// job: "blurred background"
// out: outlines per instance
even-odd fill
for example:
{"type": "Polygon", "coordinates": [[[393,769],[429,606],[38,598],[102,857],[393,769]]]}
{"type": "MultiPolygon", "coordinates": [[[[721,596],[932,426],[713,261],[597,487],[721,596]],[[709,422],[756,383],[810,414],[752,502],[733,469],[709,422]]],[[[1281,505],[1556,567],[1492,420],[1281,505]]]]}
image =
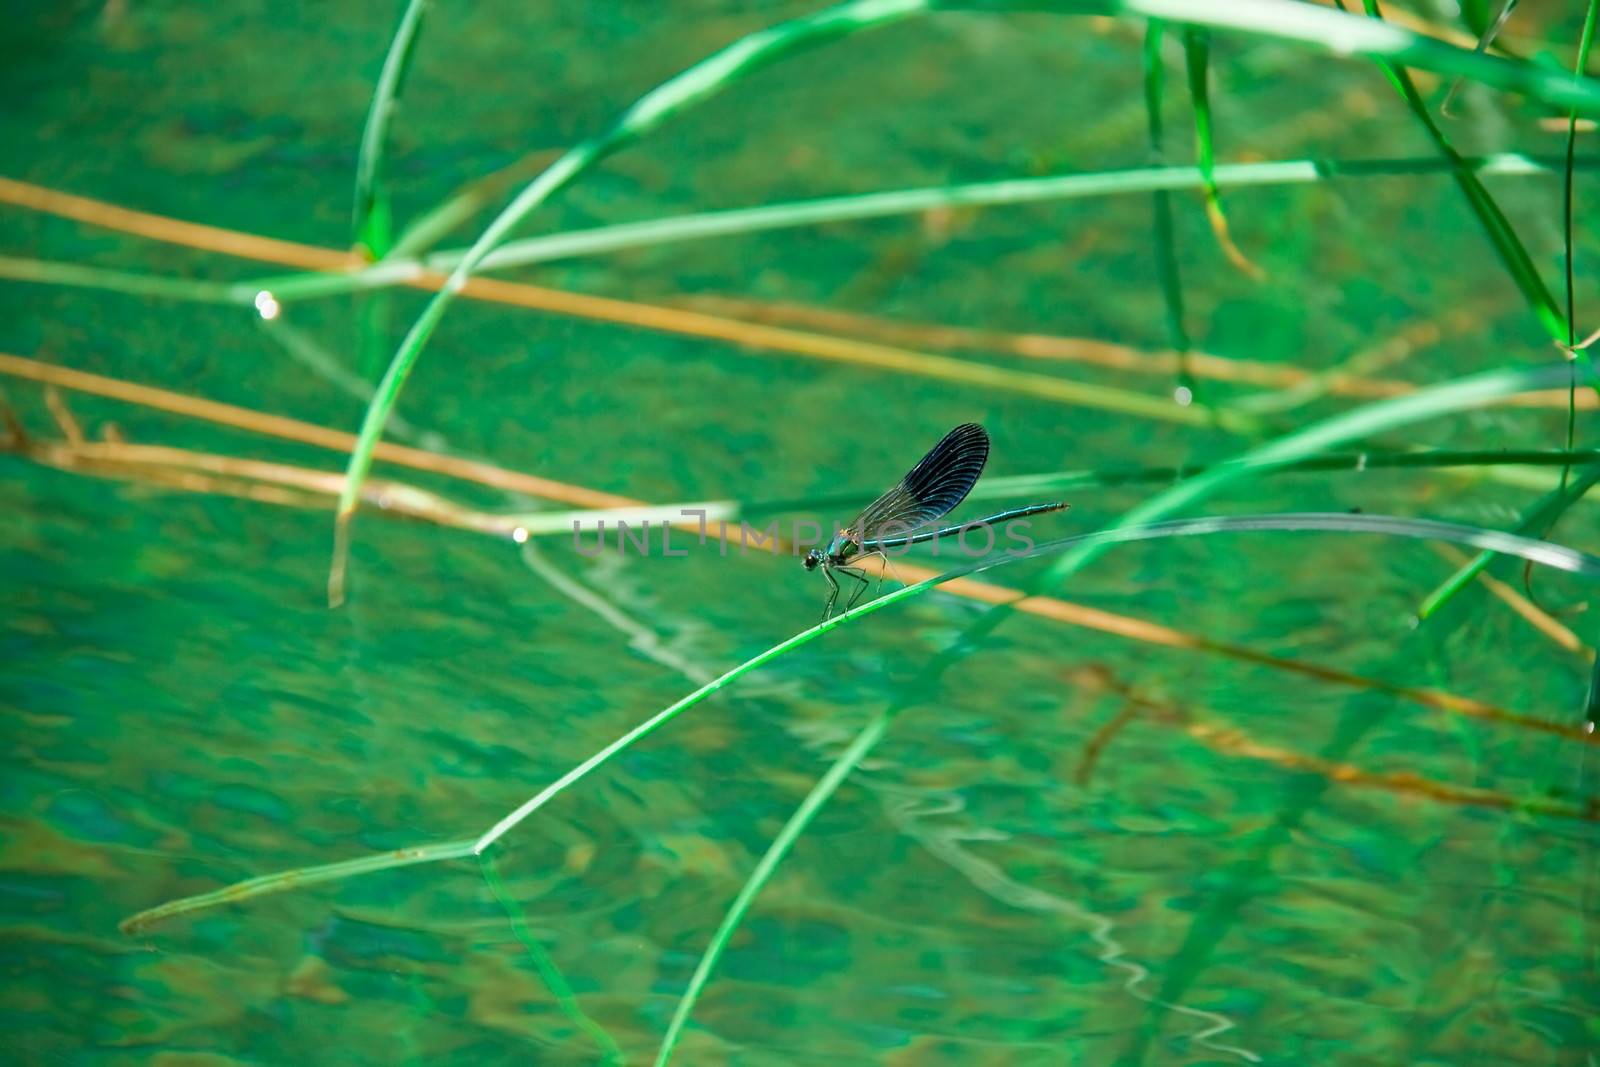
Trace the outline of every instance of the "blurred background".
{"type": "MultiPolygon", "coordinates": [[[[851,622],[743,677],[557,798],[497,845],[493,868],[458,859],[323,881],[118,932],[132,913],[260,875],[472,836],[642,719],[818,620],[826,589],[791,556],[681,543],[688,556],[578,554],[568,534],[512,539],[527,515],[634,502],[739,501],[741,518],[845,521],[956,423],[985,424],[995,449],[968,516],[1065,495],[1073,509],[1034,521],[1039,540],[1104,527],[1177,477],[1359,406],[1476,372],[1563,358],[1428,132],[1376,65],[1246,33],[1150,35],[1143,19],[951,10],[857,34],[755,71],[599,164],[515,227],[519,239],[814,198],[1078,174],[1104,179],[1094,195],[915,211],[619,248],[494,270],[445,314],[396,405],[364,504],[353,525],[346,602],[328,606],[334,496],[373,388],[430,292],[284,276],[469,245],[523,184],[654,86],[742,36],[817,9],[798,3],[427,5],[382,146],[376,206],[355,196],[363,131],[403,4],[117,3],[15,7],[0,45],[0,394],[0,648],[4,736],[0,1044],[15,1063],[649,1062],[727,905],[805,793],[872,717],[894,709],[893,727],[808,827],[732,938],[677,1048],[687,1064],[1575,1063],[1597,1059],[1595,752],[1583,722],[1595,637],[1585,580],[1502,560],[1419,624],[1420,604],[1469,558],[1460,547],[1331,532],[1224,536],[1121,546],[999,623],[981,597],[936,591],[851,622]],[[1200,150],[1227,165],[1315,159],[1296,179],[1157,194],[1127,169],[1193,165],[1200,150]]],[[[1347,511],[1440,519],[1592,547],[1600,524],[1579,490],[1538,518],[1562,468],[1496,465],[1493,454],[1564,446],[1567,391],[1407,425],[1359,447],[1470,453],[1459,466],[1336,465],[1234,483],[1190,512],[1347,511]]],[[[1442,135],[1463,154],[1525,153],[1481,183],[1562,307],[1564,107],[1418,70],[1415,86],[1442,135]]],[[[1490,49],[1537,68],[1572,70],[1585,5],[1518,6],[1490,49]]],[[[1592,132],[1577,127],[1575,337],[1595,325],[1592,132]]],[[[1499,8],[1420,2],[1387,12],[1394,22],[1470,51],[1499,8]]],[[[1019,591],[1045,580],[1044,558],[983,576],[1019,591]]],[[[1586,446],[1594,396],[1577,395],[1577,445],[1586,446]]]]}

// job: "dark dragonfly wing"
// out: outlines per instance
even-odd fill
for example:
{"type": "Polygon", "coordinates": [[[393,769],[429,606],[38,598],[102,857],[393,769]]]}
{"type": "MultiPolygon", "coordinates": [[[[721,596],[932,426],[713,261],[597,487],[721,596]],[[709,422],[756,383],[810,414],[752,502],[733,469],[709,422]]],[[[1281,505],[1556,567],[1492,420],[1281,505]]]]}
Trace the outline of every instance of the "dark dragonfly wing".
{"type": "Polygon", "coordinates": [[[906,534],[947,514],[963,501],[981,474],[989,455],[990,439],[982,426],[970,423],[956,427],[931,449],[897,484],[862,511],[845,533],[858,544],[882,537],[906,534]]]}

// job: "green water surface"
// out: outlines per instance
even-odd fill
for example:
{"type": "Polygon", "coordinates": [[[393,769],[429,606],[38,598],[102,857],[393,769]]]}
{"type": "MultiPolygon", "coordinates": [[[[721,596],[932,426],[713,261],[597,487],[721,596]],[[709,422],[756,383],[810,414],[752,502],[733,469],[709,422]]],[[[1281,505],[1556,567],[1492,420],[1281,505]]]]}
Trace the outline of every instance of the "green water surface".
{"type": "MultiPolygon", "coordinates": [[[[817,619],[824,589],[792,559],[685,544],[687,557],[581,556],[561,536],[526,545],[371,513],[356,522],[350,602],[326,606],[331,513],[63,472],[15,454],[0,456],[0,827],[0,1059],[25,1064],[597,1063],[604,1055],[573,1003],[635,1063],[648,1062],[723,911],[800,797],[874,713],[904,702],[891,733],[803,836],[730,945],[676,1054],[678,1064],[1593,1064],[1599,1055],[1595,825],[1345,782],[1268,750],[1581,811],[1600,761],[1574,737],[1454,714],[1388,692],[1020,614],[940,675],[928,667],[985,608],[935,592],[833,632],[698,706],[516,828],[494,853],[510,907],[468,860],[382,872],[177,918],[131,937],[116,928],[132,912],[260,874],[474,835],[628,727],[817,619]],[[1238,737],[1207,743],[1154,712],[1135,716],[1080,773],[1128,688],[1238,737]],[[575,996],[551,992],[546,955],[575,996]]],[[[828,500],[805,517],[842,519],[959,421],[990,428],[995,475],[1216,461],[1261,438],[613,324],[466,300],[453,308],[417,366],[389,437],[643,500],[828,500]]],[[[327,247],[348,248],[355,148],[399,6],[248,3],[68,5],[12,10],[0,49],[0,175],[162,215],[327,247]]],[[[1138,24],[953,12],[853,39],[776,64],[616,157],[533,216],[527,234],[814,196],[1148,163],[1138,24]]],[[[1374,375],[1420,383],[1557,358],[1448,177],[1412,175],[1229,193],[1233,236],[1266,277],[1229,266],[1192,195],[1174,197],[1190,333],[1207,353],[1322,369],[1427,323],[1441,331],[1374,375]]],[[[627,252],[514,272],[517,280],[655,304],[714,294],[992,330],[1086,337],[1157,351],[1168,344],[1147,196],[839,224],[627,252]]],[[[1066,599],[1267,655],[1480,700],[1568,730],[1580,721],[1590,667],[1478,586],[1420,628],[1415,606],[1455,565],[1428,545],[1344,534],[1261,534],[1119,547],[1069,582],[1066,599]]],[[[809,6],[707,2],[430,6],[392,137],[392,190],[401,223],[484,174],[576,142],[663,78],[741,35],[809,6]]],[[[295,304],[271,327],[249,310],[0,282],[0,351],[355,431],[369,383],[426,299],[414,290],[295,304]]],[[[1211,79],[1222,159],[1428,157],[1434,149],[1372,64],[1219,37],[1211,79]]],[[[1422,471],[1287,475],[1236,485],[1200,511],[1361,510],[1511,528],[1555,474],[1522,485],[1422,471]]],[[[12,255],[227,282],[281,270],[4,205],[0,250],[12,255]]],[[[343,457],[100,398],[62,394],[86,432],[338,471],[343,457]]],[[[1546,109],[1467,85],[1447,126],[1464,151],[1561,152],[1546,109]]],[[[1379,443],[1474,449],[1557,447],[1564,411],[1496,409],[1420,424],[1379,443]]],[[[1488,180],[1550,285],[1561,277],[1560,177],[1488,180]]],[[[1154,488],[1085,489],[1037,527],[1057,536],[1103,526],[1154,488]]],[[[1167,396],[1172,378],[979,353],[971,360],[1167,396]]],[[[1587,643],[1596,636],[1588,584],[1540,570],[1535,599],[1587,643]]],[[[563,506],[378,465],[377,469],[491,511],[563,506]]],[[[1578,177],[1579,309],[1595,307],[1593,179],[1578,177]]],[[[3,379],[0,396],[37,439],[59,437],[38,384],[3,379]]],[[[1168,154],[1193,158],[1180,50],[1171,44],[1168,154]]],[[[1582,8],[1517,16],[1566,63],[1582,8]]],[[[1594,506],[1580,502],[1549,537],[1582,549],[1600,544],[1594,506]]],[[[1282,433],[1353,404],[1323,397],[1273,415],[1262,432],[1282,433]]],[[[989,576],[1019,586],[1043,570],[1031,562],[989,576]]]]}

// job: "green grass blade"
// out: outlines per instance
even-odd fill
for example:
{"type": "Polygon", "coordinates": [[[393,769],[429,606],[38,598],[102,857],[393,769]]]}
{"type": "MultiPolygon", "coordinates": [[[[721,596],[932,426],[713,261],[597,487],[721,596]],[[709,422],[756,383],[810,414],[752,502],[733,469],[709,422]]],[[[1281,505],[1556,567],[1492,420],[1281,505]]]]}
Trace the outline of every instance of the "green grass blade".
{"type": "Polygon", "coordinates": [[[1204,182],[1204,192],[1208,199],[1216,195],[1216,186],[1213,176],[1215,161],[1212,120],[1209,93],[1209,69],[1210,35],[1208,31],[1192,26],[1185,26],[1183,34],[1183,45],[1185,56],[1187,81],[1194,118],[1196,160],[1204,182]]]}
{"type": "Polygon", "coordinates": [[[1505,0],[1494,22],[1484,28],[1474,51],[1481,53],[1487,50],[1495,41],[1518,5],[1519,0],[1505,0]]]}
{"type": "MultiPolygon", "coordinates": [[[[1577,112],[1569,110],[1566,149],[1568,162],[1563,175],[1563,231],[1565,298],[1566,313],[1564,317],[1565,341],[1572,358],[1576,359],[1575,307],[1573,225],[1574,183],[1571,162],[1575,153],[1577,112]]],[[[1561,485],[1525,515],[1516,528],[1521,532],[1536,528],[1542,523],[1548,528],[1596,482],[1596,473],[1592,471],[1579,481],[1579,487],[1569,491],[1570,468],[1564,466],[1561,475],[1561,485]]],[[[1473,581],[1492,561],[1493,553],[1480,553],[1448,578],[1422,601],[1417,612],[1418,620],[1425,620],[1434,615],[1473,581]]],[[[1592,0],[1588,6],[1575,65],[1574,77],[1581,77],[1585,71],[1594,30],[1597,3],[1592,0]]],[[[1565,443],[1568,451],[1574,448],[1576,431],[1575,379],[1569,383],[1565,443]]],[[[1505,23],[1515,5],[1514,0],[1508,0],[1491,32],[1485,34],[1484,43],[1505,23]]]]}
{"type": "Polygon", "coordinates": [[[1478,53],[1387,23],[1292,0],[1112,0],[1100,4],[1060,0],[1054,3],[979,5],[984,7],[1013,6],[1075,12],[1110,13],[1150,17],[1300,44],[1336,55],[1386,59],[1392,63],[1453,75],[1557,105],[1576,107],[1585,114],[1600,113],[1600,81],[1589,78],[1576,79],[1538,64],[1478,53]]]}
{"type": "Polygon", "coordinates": [[[514,162],[475,179],[458,188],[442,201],[409,219],[397,238],[388,258],[415,258],[432,251],[445,237],[471,220],[473,216],[497,203],[506,192],[536,175],[543,167],[543,160],[549,153],[533,150],[514,162]]]}
{"type": "MultiPolygon", "coordinates": [[[[391,311],[393,305],[392,294],[384,289],[366,295],[361,302],[358,326],[359,349],[358,368],[363,381],[371,382],[379,376],[389,344],[391,311]]],[[[396,416],[391,414],[388,426],[393,427],[396,416]]]]}
{"type": "Polygon", "coordinates": [[[1600,556],[1540,539],[1479,526],[1437,520],[1348,512],[1290,512],[1164,520],[1133,526],[1114,527],[1040,543],[1031,550],[1018,556],[988,557],[906,588],[938,584],[963,576],[986,572],[1016,561],[1071,551],[1085,546],[1102,549],[1117,545],[1175,538],[1266,532],[1312,532],[1362,534],[1442,541],[1504,552],[1543,566],[1592,579],[1600,579],[1600,556]]]}
{"type": "Polygon", "coordinates": [[[835,792],[883,737],[898,711],[897,707],[883,710],[876,714],[811,789],[771,843],[725,913],[678,1003],[656,1056],[655,1067],[666,1067],[714,969],[755,899],[770,880],[795,843],[835,792]]]}
{"type": "MultiPolygon", "coordinates": [[[[351,371],[330,351],[320,344],[308,333],[279,319],[260,320],[260,331],[296,362],[364,407],[370,401],[373,391],[372,383],[351,371]]],[[[447,442],[438,434],[420,429],[396,414],[389,422],[389,430],[393,435],[418,447],[437,452],[446,450],[447,442]]]]}
{"type": "MultiPolygon", "coordinates": [[[[1445,470],[1463,468],[1482,469],[1514,466],[1549,467],[1600,462],[1600,449],[1566,450],[1464,450],[1368,451],[1318,454],[1260,472],[1264,477],[1279,473],[1310,472],[1362,473],[1382,469],[1445,470]]],[[[1046,496],[1079,489],[1173,482],[1194,477],[1214,468],[1209,463],[1176,466],[1109,468],[984,478],[967,497],[973,501],[1046,496]]],[[[752,503],[743,509],[744,515],[815,508],[816,499],[769,505],[752,503]]],[[[832,502],[859,506],[872,498],[871,492],[831,495],[832,502]]],[[[737,502],[725,502],[737,508],[737,502]]]]}
{"type": "MultiPolygon", "coordinates": [[[[1158,189],[1152,195],[1152,225],[1157,271],[1162,293],[1169,344],[1178,355],[1178,387],[1187,390],[1190,399],[1198,399],[1197,384],[1191,367],[1192,343],[1185,324],[1186,315],[1175,235],[1170,190],[1158,189]]],[[[1143,48],[1144,79],[1143,84],[1151,159],[1156,164],[1164,163],[1164,126],[1165,66],[1160,52],[1166,24],[1158,18],[1148,21],[1143,48]]],[[[1199,173],[1202,184],[1206,177],[1199,173]]]]}
{"type": "MultiPolygon", "coordinates": [[[[1514,528],[1515,533],[1526,534],[1551,527],[1570,506],[1583,497],[1595,484],[1600,483],[1600,465],[1590,467],[1576,482],[1558,487],[1535,504],[1520,520],[1514,528]]],[[[1428,620],[1481,573],[1495,559],[1492,552],[1482,552],[1461,567],[1423,600],[1416,613],[1418,620],[1428,620]]]]}
{"type": "Polygon", "coordinates": [[[385,58],[364,125],[358,156],[354,199],[353,238],[375,258],[381,258],[389,252],[393,240],[391,203],[385,180],[385,155],[389,132],[422,23],[428,0],[408,0],[385,58]]]}
{"type": "MultiPolygon", "coordinates": [[[[681,997],[656,1055],[656,1067],[667,1067],[714,970],[752,905],[815,816],[883,737],[901,708],[897,704],[877,713],[813,787],[770,844],[724,913],[681,997]]],[[[1229,522],[1229,530],[1340,530],[1389,533],[1398,536],[1430,537],[1441,532],[1436,524],[1368,515],[1321,515],[1268,515],[1229,522]]]]}
{"type": "Polygon", "coordinates": [[[1584,720],[1588,726],[1589,732],[1593,733],[1600,725],[1600,658],[1598,658],[1591,672],[1590,682],[1586,694],[1584,713],[1584,720]]]}
{"type": "Polygon", "coordinates": [[[622,1063],[623,1052],[612,1035],[584,1012],[572,987],[544,947],[529,928],[520,905],[510,892],[499,873],[492,856],[479,856],[480,869],[486,883],[508,917],[514,935],[523,946],[561,1012],[595,1042],[600,1051],[603,1063],[622,1063]]]}
{"type": "MultiPolygon", "coordinates": [[[[360,429],[336,512],[333,556],[329,577],[330,602],[342,603],[350,525],[384,423],[417,359],[445,312],[481,260],[535,207],[601,160],[678,113],[711,96],[744,75],[792,52],[930,10],[930,0],[854,0],[750,34],[644,95],[604,132],[574,147],[526,186],[483,232],[410,329],[392,359],[360,429]]],[[[1311,44],[1338,52],[1389,57],[1396,62],[1460,73],[1491,84],[1590,110],[1600,110],[1600,85],[1586,78],[1566,79],[1532,65],[1472,53],[1381,22],[1281,0],[1235,0],[1223,6],[1204,0],[1122,0],[1113,7],[1127,13],[1167,18],[1311,44]]],[[[1098,13],[1107,5],[1094,3],[1063,6],[1063,10],[1098,13]]]]}
{"type": "MultiPolygon", "coordinates": [[[[695,520],[704,512],[707,525],[790,512],[857,511],[876,495],[876,490],[842,490],[792,499],[743,501],[732,499],[655,504],[629,508],[552,510],[506,515],[502,527],[519,528],[529,537],[570,536],[576,528],[587,537],[601,521],[614,525],[619,519],[638,529],[646,520],[654,526],[695,520]]],[[[1600,449],[1573,450],[1422,450],[1411,452],[1334,453],[1309,457],[1261,473],[1265,476],[1297,472],[1361,473],[1382,469],[1434,470],[1493,469],[1515,466],[1546,467],[1600,463],[1600,449]]],[[[972,502],[1060,496],[1077,490],[1147,484],[1165,484],[1196,476],[1211,468],[1204,463],[1179,466],[1106,468],[984,478],[966,497],[972,502]]]]}
{"type": "Polygon", "coordinates": [[[254,290],[247,296],[234,285],[124,271],[76,264],[0,255],[0,278],[23,282],[100,290],[128,295],[210,304],[248,304],[254,300],[254,290]]]}
{"type": "MultiPolygon", "coordinates": [[[[1566,336],[1567,330],[1563,315],[1509,221],[1472,170],[1459,162],[1462,158],[1434,119],[1410,75],[1403,67],[1379,58],[1379,65],[1440,152],[1452,165],[1452,175],[1516,287],[1526,300],[1542,328],[1559,344],[1566,336]]],[[[1383,21],[1378,0],[1362,0],[1373,21],[1383,21]]],[[[1344,0],[1335,0],[1342,8],[1344,0]]]]}
{"type": "MultiPolygon", "coordinates": [[[[626,732],[503,817],[474,843],[473,851],[479,855],[561,793],[685,711],[747,674],[845,624],[931,590],[953,579],[987,571],[1024,559],[1061,552],[1068,557],[1086,550],[1096,555],[1115,544],[1182,536],[1206,536],[1225,532],[1309,530],[1390,533],[1402,536],[1429,537],[1515,554],[1544,565],[1592,577],[1600,577],[1600,559],[1565,547],[1504,532],[1456,524],[1382,516],[1339,513],[1296,513],[1264,516],[1213,517],[1164,522],[1128,523],[1038,544],[1030,552],[984,558],[890,592],[792,636],[703,685],[626,732]]],[[[1433,414],[1452,403],[1457,411],[1524,380],[1542,384],[1546,378],[1537,372],[1495,372],[1434,390],[1433,414]]],[[[1183,485],[1205,481],[1204,475],[1183,485]]],[[[1255,451],[1267,454],[1273,445],[1255,451]]]]}
{"type": "Polygon", "coordinates": [[[350,525],[385,422],[421,352],[452,302],[485,256],[540,204],[606,157],[746,75],[790,53],[926,11],[926,0],[852,0],[834,7],[753,33],[694,65],[641,97],[604,131],[568,151],[518,193],[475,241],[405,336],[391,360],[363,422],[347,466],[345,484],[337,506],[333,557],[329,577],[330,603],[342,603],[350,525]]]}
{"type": "Polygon", "coordinates": [[[140,912],[122,921],[118,928],[125,934],[135,933],[155,923],[181,915],[273,893],[380,871],[415,865],[471,857],[473,840],[460,840],[382,852],[355,859],[282,871],[241,881],[211,892],[178,899],[140,912]]]}
{"type": "MultiPolygon", "coordinates": [[[[1485,24],[1478,30],[1479,38],[1474,49],[1476,53],[1484,53],[1495,40],[1517,6],[1518,0],[1504,0],[1501,11],[1492,24],[1485,24]]],[[[1440,105],[1440,114],[1447,116],[1451,115],[1451,104],[1462,83],[1461,79],[1456,79],[1451,85],[1440,105]]],[[[1476,25],[1478,20],[1464,10],[1463,14],[1467,16],[1469,25],[1476,25]]]]}
{"type": "MultiPolygon", "coordinates": [[[[1575,268],[1574,229],[1574,169],[1578,115],[1575,108],[1569,110],[1565,150],[1566,161],[1563,173],[1563,241],[1567,347],[1571,350],[1577,345],[1574,272],[1575,268]]],[[[1589,0],[1574,67],[1574,77],[1583,77],[1586,73],[1600,6],[1600,0],[1589,0]]],[[[1566,437],[1567,448],[1572,449],[1575,440],[1576,403],[1569,403],[1566,437]]]]}
{"type": "MultiPolygon", "coordinates": [[[[1461,18],[1470,32],[1481,40],[1487,39],[1495,20],[1490,17],[1493,0],[1462,0],[1460,6],[1461,18]]],[[[1502,9],[1505,5],[1505,0],[1502,0],[1502,9]]]]}
{"type": "MultiPolygon", "coordinates": [[[[1183,482],[1124,513],[1112,528],[1153,522],[1228,485],[1351,441],[1429,418],[1475,407],[1502,397],[1566,381],[1568,365],[1490,371],[1355,409],[1272,441],[1183,482]]],[[[1090,543],[1069,550],[1052,566],[1043,586],[1055,587],[1096,558],[1103,549],[1090,543]]]]}
{"type": "Polygon", "coordinates": [[[478,211],[483,209],[490,193],[474,185],[424,212],[409,222],[400,234],[391,250],[391,258],[415,258],[425,254],[459,227],[463,226],[478,211]]]}
{"type": "MultiPolygon", "coordinates": [[[[960,575],[952,571],[948,577],[942,576],[896,590],[828,619],[785,640],[706,683],[614,740],[502,818],[474,843],[473,851],[480,855],[507,833],[565,790],[638,741],[648,736],[682,713],[746,674],[816,639],[831,630],[906,599],[923,593],[946,580],[960,575]]],[[[957,568],[963,573],[971,573],[966,568],[957,568]]]]}
{"type": "Polygon", "coordinates": [[[1196,160],[1203,179],[1203,200],[1208,220],[1224,256],[1238,269],[1259,281],[1265,274],[1239,250],[1232,238],[1215,175],[1214,124],[1209,92],[1210,31],[1193,26],[1185,26],[1183,37],[1188,86],[1194,119],[1196,160]]]}
{"type": "MultiPolygon", "coordinates": [[[[908,215],[946,207],[989,207],[1204,188],[1205,178],[1195,166],[1154,166],[1045,177],[1025,178],[824,198],[648,220],[508,241],[484,257],[477,270],[485,272],[683,241],[739,236],[789,228],[908,215]]],[[[427,271],[444,272],[454,269],[466,255],[466,249],[440,251],[422,260],[390,259],[357,271],[336,273],[301,272],[260,278],[237,285],[240,303],[248,304],[260,290],[271,292],[281,303],[402,284],[427,271]]],[[[1217,165],[1212,176],[1220,188],[1304,184],[1348,178],[1448,173],[1454,164],[1435,156],[1351,161],[1312,159],[1217,165]]],[[[1462,159],[1463,164],[1482,174],[1520,177],[1558,174],[1562,157],[1501,153],[1462,159]]],[[[1600,156],[1578,156],[1574,164],[1585,171],[1600,168],[1600,156]]]]}
{"type": "Polygon", "coordinates": [[[294,869],[255,878],[200,895],[182,898],[139,913],[120,924],[125,933],[141,929],[159,920],[291,888],[422,863],[481,855],[511,830],[565,790],[672,719],[752,671],[840,627],[937,588],[945,582],[1051,554],[1178,537],[1201,537],[1232,533],[1312,531],[1374,534],[1443,540],[1514,556],[1593,580],[1600,580],[1600,557],[1560,545],[1485,528],[1430,520],[1335,512],[1202,517],[1139,525],[1124,525],[1040,543],[1023,554],[1000,553],[958,566],[944,573],[889,592],[794,635],[711,680],[597,751],[474,839],[397,850],[329,864],[294,869]]]}
{"type": "MultiPolygon", "coordinates": [[[[1563,230],[1565,290],[1568,332],[1567,343],[1569,348],[1576,345],[1575,319],[1574,268],[1575,258],[1573,237],[1574,217],[1574,176],[1578,110],[1575,106],[1569,109],[1565,150],[1565,165],[1563,173],[1563,230]]],[[[1574,66],[1574,78],[1584,78],[1586,74],[1600,10],[1600,0],[1589,0],[1574,66]]],[[[1572,447],[1569,435],[1568,448],[1572,447]]]]}
{"type": "Polygon", "coordinates": [[[1069,15],[1118,14],[1161,19],[1288,41],[1339,54],[1382,55],[1413,66],[1456,74],[1495,87],[1562,104],[1575,104],[1589,112],[1600,111],[1600,85],[1589,81],[1575,86],[1537,65],[1500,59],[1457,47],[1399,27],[1374,28],[1346,15],[1287,0],[1137,0],[944,0],[927,5],[936,9],[996,11],[1043,9],[1069,15]]]}

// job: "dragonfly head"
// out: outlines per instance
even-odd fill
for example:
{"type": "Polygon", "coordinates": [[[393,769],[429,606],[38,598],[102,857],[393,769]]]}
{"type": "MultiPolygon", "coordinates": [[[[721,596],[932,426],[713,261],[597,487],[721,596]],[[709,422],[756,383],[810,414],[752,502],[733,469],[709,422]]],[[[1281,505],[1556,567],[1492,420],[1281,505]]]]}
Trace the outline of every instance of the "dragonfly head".
{"type": "Polygon", "coordinates": [[[824,554],[822,550],[818,548],[811,548],[803,560],[803,566],[805,570],[810,571],[814,570],[824,562],[824,554]]]}

